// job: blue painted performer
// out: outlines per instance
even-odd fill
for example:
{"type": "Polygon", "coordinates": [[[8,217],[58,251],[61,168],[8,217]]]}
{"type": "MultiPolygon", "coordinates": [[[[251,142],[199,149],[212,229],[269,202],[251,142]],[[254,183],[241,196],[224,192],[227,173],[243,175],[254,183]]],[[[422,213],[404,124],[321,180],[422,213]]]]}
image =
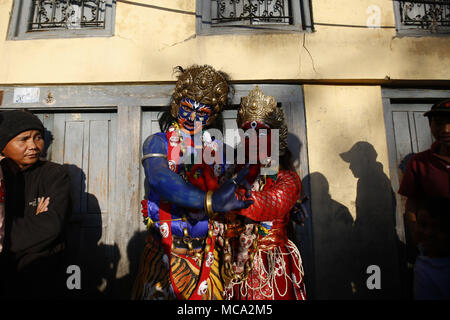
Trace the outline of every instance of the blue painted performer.
{"type": "Polygon", "coordinates": [[[192,66],[184,70],[181,67],[172,98],[171,106],[161,117],[159,122],[162,132],[149,136],[143,144],[143,164],[148,185],[147,200],[142,201],[143,207],[144,221],[149,230],[139,270],[133,290],[133,299],[181,299],[185,300],[222,299],[223,287],[220,277],[218,255],[215,245],[215,238],[220,231],[212,218],[217,214],[245,208],[252,204],[253,200],[238,200],[235,194],[237,185],[244,183],[249,168],[244,168],[232,179],[224,180],[225,166],[193,161],[206,150],[214,155],[220,146],[205,130],[211,128],[221,129],[220,114],[227,101],[228,91],[228,75],[206,66],[192,66]]]}

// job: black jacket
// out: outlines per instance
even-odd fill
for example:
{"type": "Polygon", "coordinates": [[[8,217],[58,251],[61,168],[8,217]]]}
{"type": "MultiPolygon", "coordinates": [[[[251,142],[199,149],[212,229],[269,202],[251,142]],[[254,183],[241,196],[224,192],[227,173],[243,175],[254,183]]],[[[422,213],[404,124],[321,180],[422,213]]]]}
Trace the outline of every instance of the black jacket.
{"type": "MultiPolygon", "coordinates": [[[[6,189],[6,197],[5,212],[6,222],[4,248],[2,263],[4,271],[8,270],[8,281],[14,286],[18,285],[17,281],[28,281],[37,277],[44,281],[47,276],[52,276],[56,269],[62,267],[60,259],[53,258],[61,255],[65,247],[65,235],[67,224],[70,218],[71,212],[70,183],[68,174],[63,166],[49,161],[39,161],[31,167],[21,171],[10,159],[3,159],[0,164],[3,170],[6,189]],[[35,215],[39,197],[50,197],[48,211],[35,215]]],[[[29,287],[31,284],[23,284],[29,287]]]]}

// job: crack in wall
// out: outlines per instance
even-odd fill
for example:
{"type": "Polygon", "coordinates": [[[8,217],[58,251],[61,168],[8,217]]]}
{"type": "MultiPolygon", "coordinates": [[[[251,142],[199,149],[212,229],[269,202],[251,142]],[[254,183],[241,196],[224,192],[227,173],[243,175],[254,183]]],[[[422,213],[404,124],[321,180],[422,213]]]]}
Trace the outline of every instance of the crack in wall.
{"type": "Polygon", "coordinates": [[[303,36],[303,45],[302,45],[304,49],[305,49],[308,54],[310,58],[312,63],[312,67],[315,73],[318,74],[319,74],[316,69],[315,66],[314,60],[310,52],[306,46],[305,45],[306,37],[306,33],[304,33],[303,36]]]}
{"type": "Polygon", "coordinates": [[[196,34],[194,34],[185,39],[181,41],[174,43],[170,45],[166,45],[165,47],[160,49],[159,51],[161,51],[171,47],[173,47],[182,43],[184,43],[188,41],[196,38],[196,34]]]}

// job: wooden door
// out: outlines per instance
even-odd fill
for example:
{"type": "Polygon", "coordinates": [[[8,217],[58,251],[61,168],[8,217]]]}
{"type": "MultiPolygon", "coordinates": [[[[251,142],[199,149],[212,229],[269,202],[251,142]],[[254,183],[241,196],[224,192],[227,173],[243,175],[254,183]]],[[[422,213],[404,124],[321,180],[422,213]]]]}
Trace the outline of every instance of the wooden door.
{"type": "Polygon", "coordinates": [[[383,89],[383,102],[386,133],[389,155],[389,159],[390,177],[393,189],[396,195],[396,224],[397,234],[401,242],[406,243],[405,231],[403,217],[405,203],[405,199],[398,194],[398,191],[403,174],[402,169],[406,163],[402,163],[408,155],[429,149],[433,141],[428,121],[428,119],[422,115],[430,109],[433,104],[450,96],[450,90],[407,89],[386,89],[383,89]]]}
{"type": "Polygon", "coordinates": [[[433,141],[433,139],[430,130],[428,119],[422,115],[428,110],[430,106],[421,105],[416,107],[412,110],[401,110],[392,112],[392,118],[394,133],[394,137],[396,153],[396,162],[399,166],[401,162],[406,156],[412,153],[417,153],[429,149],[433,141]]]}
{"type": "Polygon", "coordinates": [[[115,186],[117,118],[117,114],[113,112],[91,113],[74,112],[34,113],[41,119],[46,129],[44,137],[47,149],[44,155],[49,160],[66,166],[71,182],[72,212],[68,233],[68,258],[67,265],[78,265],[82,273],[82,290],[71,292],[76,295],[93,298],[99,296],[106,295],[115,275],[115,264],[116,254],[114,245],[110,245],[112,241],[108,226],[108,217],[115,206],[115,186]]]}
{"type": "Polygon", "coordinates": [[[398,239],[399,237],[401,263],[400,267],[401,273],[401,280],[404,297],[411,298],[413,290],[413,265],[417,251],[410,239],[409,231],[405,229],[404,216],[406,198],[399,195],[398,191],[409,156],[416,153],[429,149],[434,140],[431,134],[428,118],[423,116],[426,111],[430,110],[431,106],[436,102],[444,99],[450,97],[450,90],[410,89],[392,89],[386,88],[382,91],[389,159],[390,176],[392,187],[395,193],[396,201],[396,228],[398,239]]]}

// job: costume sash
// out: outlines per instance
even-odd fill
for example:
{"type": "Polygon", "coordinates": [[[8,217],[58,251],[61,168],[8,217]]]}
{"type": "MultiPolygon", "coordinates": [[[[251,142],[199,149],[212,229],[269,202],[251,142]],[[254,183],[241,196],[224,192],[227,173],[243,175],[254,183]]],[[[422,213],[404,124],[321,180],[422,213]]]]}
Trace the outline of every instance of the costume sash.
{"type": "MultiPolygon", "coordinates": [[[[161,198],[160,202],[159,211],[160,226],[159,230],[162,237],[161,241],[169,262],[168,268],[169,268],[170,279],[174,293],[179,300],[184,298],[175,283],[170,262],[171,253],[173,241],[171,223],[172,223],[171,204],[161,198]]],[[[204,252],[197,285],[188,300],[201,300],[203,296],[208,290],[208,280],[210,273],[211,267],[214,262],[214,247],[215,243],[214,224],[209,223],[207,228],[211,231],[207,235],[205,248],[209,248],[208,250],[204,250],[204,252]]],[[[181,146],[177,130],[173,130],[169,129],[167,133],[167,139],[169,143],[167,145],[169,167],[173,172],[179,172],[181,146]]],[[[194,260],[187,256],[186,259],[194,260]]],[[[190,262],[196,263],[195,260],[190,262]]]]}

